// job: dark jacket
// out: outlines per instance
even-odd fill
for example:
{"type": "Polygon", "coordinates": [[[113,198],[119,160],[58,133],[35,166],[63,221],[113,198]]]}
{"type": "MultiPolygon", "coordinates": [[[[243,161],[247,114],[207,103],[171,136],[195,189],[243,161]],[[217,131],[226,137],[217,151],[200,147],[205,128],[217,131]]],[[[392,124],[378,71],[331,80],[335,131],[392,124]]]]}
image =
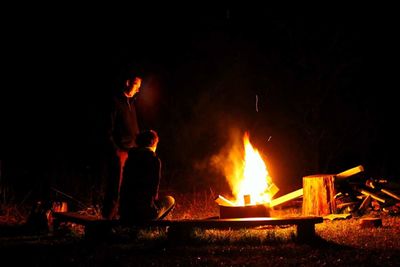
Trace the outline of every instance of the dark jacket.
{"type": "Polygon", "coordinates": [[[158,197],[158,193],[161,176],[161,162],[157,155],[153,151],[148,148],[134,148],[129,151],[129,155],[124,167],[123,180],[121,187],[120,204],[120,215],[121,221],[128,221],[128,222],[154,219],[157,214],[157,209],[154,202],[158,197]]]}
{"type": "Polygon", "coordinates": [[[107,127],[108,137],[109,142],[113,149],[119,149],[128,150],[131,148],[136,146],[135,141],[136,136],[139,132],[139,128],[135,104],[135,98],[128,98],[122,94],[113,98],[112,104],[110,108],[110,114],[109,123],[107,127]]]}

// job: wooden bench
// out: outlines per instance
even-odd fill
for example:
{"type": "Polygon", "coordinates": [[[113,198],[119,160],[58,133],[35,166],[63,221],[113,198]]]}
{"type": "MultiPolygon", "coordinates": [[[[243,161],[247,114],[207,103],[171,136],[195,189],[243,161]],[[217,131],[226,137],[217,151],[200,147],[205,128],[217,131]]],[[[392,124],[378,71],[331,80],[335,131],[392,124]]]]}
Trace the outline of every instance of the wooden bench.
{"type": "Polygon", "coordinates": [[[119,225],[119,220],[112,220],[102,219],[96,216],[90,215],[81,214],[76,212],[52,212],[53,222],[53,231],[56,232],[58,231],[62,223],[69,223],[67,222],[73,223],[84,226],[84,233],[86,237],[95,237],[99,235],[109,233],[112,227],[119,225]]]}
{"type": "Polygon", "coordinates": [[[175,240],[186,239],[196,228],[205,229],[235,229],[252,228],[260,226],[273,225],[271,226],[295,225],[297,234],[296,236],[298,241],[312,241],[315,237],[315,224],[324,222],[322,217],[307,216],[309,217],[287,217],[283,218],[269,217],[245,218],[225,219],[216,219],[194,220],[169,220],[153,221],[148,225],[157,226],[168,226],[168,239],[175,240]]]}
{"type": "MultiPolygon", "coordinates": [[[[146,225],[137,225],[140,227],[168,227],[168,239],[176,241],[187,239],[196,228],[205,229],[231,229],[252,228],[260,226],[273,225],[271,226],[296,225],[297,239],[299,241],[309,241],[315,239],[315,224],[323,222],[323,217],[309,216],[303,217],[285,217],[281,218],[271,217],[244,218],[226,219],[204,219],[182,220],[163,220],[146,222],[146,225]]],[[[120,225],[118,220],[110,220],[100,219],[94,216],[83,215],[72,212],[57,212],[53,213],[54,220],[53,225],[55,232],[62,222],[70,222],[82,225],[85,227],[85,236],[96,236],[102,233],[106,233],[114,226],[120,225]]]]}

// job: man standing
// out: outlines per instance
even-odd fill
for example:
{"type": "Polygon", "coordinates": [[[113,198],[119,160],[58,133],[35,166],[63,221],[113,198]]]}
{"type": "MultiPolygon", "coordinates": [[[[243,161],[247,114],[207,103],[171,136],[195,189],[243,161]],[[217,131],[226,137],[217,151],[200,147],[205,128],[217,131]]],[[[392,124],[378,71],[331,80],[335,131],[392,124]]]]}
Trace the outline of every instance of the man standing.
{"type": "Polygon", "coordinates": [[[139,132],[139,128],[136,111],[135,102],[135,96],[139,93],[142,81],[142,78],[135,74],[130,74],[124,82],[122,90],[113,97],[109,114],[107,129],[107,162],[107,173],[104,198],[103,202],[102,215],[104,219],[117,219],[118,211],[119,194],[123,176],[122,174],[124,165],[127,159],[129,150],[136,146],[135,140],[136,136],[139,132]]]}

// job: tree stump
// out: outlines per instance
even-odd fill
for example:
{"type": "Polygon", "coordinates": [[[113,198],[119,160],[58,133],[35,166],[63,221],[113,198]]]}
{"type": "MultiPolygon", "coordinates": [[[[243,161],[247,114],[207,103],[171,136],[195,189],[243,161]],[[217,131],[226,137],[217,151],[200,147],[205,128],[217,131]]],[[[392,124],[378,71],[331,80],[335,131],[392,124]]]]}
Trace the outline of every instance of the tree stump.
{"type": "Polygon", "coordinates": [[[335,196],[334,181],[334,174],[317,174],[303,177],[303,200],[302,211],[303,215],[308,216],[322,216],[330,214],[336,212],[336,205],[334,197],[335,196]]]}

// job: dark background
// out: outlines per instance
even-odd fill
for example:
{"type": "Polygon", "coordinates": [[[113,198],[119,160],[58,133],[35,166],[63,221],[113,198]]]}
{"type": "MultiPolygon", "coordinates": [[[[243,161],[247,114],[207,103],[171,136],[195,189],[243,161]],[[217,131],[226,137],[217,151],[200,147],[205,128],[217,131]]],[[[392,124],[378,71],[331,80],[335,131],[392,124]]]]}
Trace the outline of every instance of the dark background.
{"type": "Polygon", "coordinates": [[[365,166],[365,176],[399,181],[398,150],[396,75],[398,67],[397,17],[390,6],[336,7],[303,10],[293,7],[290,11],[256,6],[201,6],[195,4],[191,7],[135,7],[114,9],[102,8],[50,7],[49,11],[15,10],[3,20],[3,81],[1,93],[1,176],[3,200],[31,198],[46,183],[64,192],[84,198],[89,196],[102,176],[103,143],[102,134],[106,104],[122,70],[127,68],[138,69],[145,75],[138,108],[146,128],[158,130],[161,140],[157,151],[163,160],[164,188],[179,191],[210,189],[217,193],[227,190],[223,174],[209,162],[233,142],[240,142],[244,132],[248,130],[253,145],[264,155],[272,178],[284,194],[300,188],[303,176],[319,173],[337,173],[359,165],[365,166]]]}

